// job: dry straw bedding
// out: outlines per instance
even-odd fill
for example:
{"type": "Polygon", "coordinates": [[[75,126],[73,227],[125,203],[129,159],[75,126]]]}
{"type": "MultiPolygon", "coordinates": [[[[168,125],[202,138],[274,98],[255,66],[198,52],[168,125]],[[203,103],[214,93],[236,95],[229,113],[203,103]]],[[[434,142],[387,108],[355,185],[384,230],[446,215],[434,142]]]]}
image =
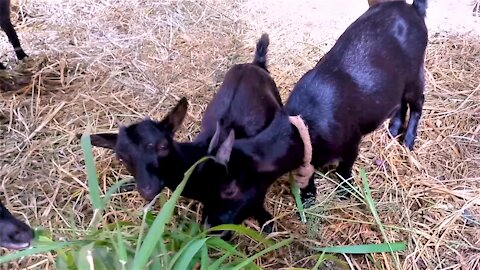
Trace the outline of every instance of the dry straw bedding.
{"type": "MultiPolygon", "coordinates": [[[[40,1],[15,3],[13,18],[25,49],[32,56],[25,63],[15,64],[9,43],[2,37],[1,52],[7,52],[12,69],[0,74],[1,87],[12,91],[0,93],[0,174],[2,197],[7,206],[30,223],[50,230],[56,239],[79,237],[72,234],[72,223],[79,229],[86,228],[92,213],[87,191],[82,153],[75,135],[91,125],[93,132],[115,130],[118,126],[140,120],[146,115],[159,119],[184,95],[190,102],[189,114],[177,139],[184,141],[191,140],[198,131],[202,113],[218,87],[225,72],[233,64],[251,60],[255,41],[260,35],[240,19],[239,3],[231,1],[92,1],[40,1]]],[[[405,240],[409,249],[399,255],[403,269],[478,269],[480,265],[480,134],[480,42],[474,37],[432,34],[426,57],[427,83],[425,107],[415,151],[409,152],[389,135],[384,127],[364,139],[355,169],[366,168],[379,214],[385,225],[394,228],[386,231],[389,241],[405,240]]],[[[306,226],[300,223],[294,212],[294,204],[284,179],[274,185],[268,195],[267,206],[276,218],[276,240],[293,234],[297,240],[294,244],[257,261],[265,269],[278,269],[282,267],[311,267],[314,261],[307,246],[315,243],[326,246],[350,244],[377,243],[383,240],[368,209],[358,203],[339,201],[333,193],[334,185],[328,181],[318,179],[319,204],[306,226]]],[[[273,48],[281,48],[283,43],[272,38],[270,69],[285,101],[294,83],[329,49],[327,45],[303,44],[300,49],[276,55],[273,48]]],[[[136,214],[145,203],[134,190],[115,195],[104,221],[127,220],[140,222],[136,214]]],[[[97,168],[103,192],[117,180],[129,175],[109,151],[95,149],[97,168]]],[[[200,205],[183,198],[177,207],[179,219],[199,220],[200,205]]],[[[53,268],[51,255],[38,255],[5,267],[34,266],[42,269],[53,268]]],[[[363,256],[341,257],[355,269],[375,269],[373,261],[363,256]]],[[[393,269],[393,261],[390,255],[376,253],[372,259],[385,269],[393,269]]],[[[247,247],[250,243],[248,239],[235,240],[247,247]]]]}

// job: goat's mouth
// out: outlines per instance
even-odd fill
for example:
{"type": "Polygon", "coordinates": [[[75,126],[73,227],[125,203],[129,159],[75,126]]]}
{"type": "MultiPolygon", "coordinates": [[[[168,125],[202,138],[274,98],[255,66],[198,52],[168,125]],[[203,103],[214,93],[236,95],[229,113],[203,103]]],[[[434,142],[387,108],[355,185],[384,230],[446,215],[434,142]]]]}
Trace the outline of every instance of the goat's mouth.
{"type": "Polygon", "coordinates": [[[0,247],[2,247],[13,250],[18,250],[28,248],[31,244],[31,242],[0,242],[0,247]]]}

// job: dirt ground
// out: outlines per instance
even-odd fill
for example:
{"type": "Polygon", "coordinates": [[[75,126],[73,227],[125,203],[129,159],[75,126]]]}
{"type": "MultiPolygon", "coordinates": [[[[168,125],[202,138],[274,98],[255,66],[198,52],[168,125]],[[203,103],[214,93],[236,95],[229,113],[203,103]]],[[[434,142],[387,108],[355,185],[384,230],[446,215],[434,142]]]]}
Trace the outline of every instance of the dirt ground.
{"type": "MultiPolygon", "coordinates": [[[[2,200],[13,213],[33,226],[45,228],[57,239],[78,237],[71,228],[85,229],[92,214],[86,183],[82,152],[75,135],[90,127],[93,132],[116,131],[121,124],[128,124],[147,116],[159,119],[184,95],[190,103],[188,116],[177,137],[183,141],[191,140],[198,132],[202,114],[230,65],[251,60],[256,39],[265,31],[270,34],[269,67],[285,101],[295,82],[320,59],[349,24],[367,9],[367,1],[353,0],[247,0],[163,1],[21,0],[12,2],[12,18],[29,59],[18,64],[4,34],[0,38],[1,59],[12,67],[0,76],[0,89],[9,91],[0,93],[0,175],[2,200]]],[[[305,226],[295,216],[294,202],[284,179],[274,185],[268,195],[267,207],[275,216],[277,233],[271,236],[277,240],[293,234],[296,240],[294,245],[267,256],[257,263],[267,270],[294,267],[312,267],[315,262],[308,247],[316,244],[324,246],[373,243],[404,240],[409,248],[397,256],[403,269],[480,269],[480,17],[472,16],[470,1],[431,0],[427,12],[430,40],[426,57],[426,103],[415,150],[411,153],[387,134],[386,125],[364,139],[354,170],[365,168],[380,217],[387,228],[387,240],[382,237],[369,211],[359,203],[341,201],[333,194],[334,184],[318,177],[318,206],[305,226]]],[[[103,190],[129,175],[110,152],[95,148],[97,169],[103,190]]],[[[114,195],[110,209],[118,220],[139,221],[136,211],[142,209],[144,202],[135,190],[114,195]]],[[[338,256],[352,269],[394,269],[392,255],[375,254],[371,256],[348,255],[338,256]]],[[[16,267],[53,268],[51,255],[40,255],[18,261],[16,267]]],[[[179,217],[198,220],[201,206],[184,198],[178,208],[179,217]]],[[[237,242],[247,244],[251,240],[239,238],[237,242]]]]}

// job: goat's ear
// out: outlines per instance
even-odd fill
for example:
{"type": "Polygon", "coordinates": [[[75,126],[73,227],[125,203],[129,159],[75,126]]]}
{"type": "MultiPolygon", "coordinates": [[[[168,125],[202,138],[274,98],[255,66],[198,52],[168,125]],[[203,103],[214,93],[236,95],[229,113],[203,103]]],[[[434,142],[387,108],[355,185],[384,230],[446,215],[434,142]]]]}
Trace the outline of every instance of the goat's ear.
{"type": "Polygon", "coordinates": [[[213,151],[218,145],[220,137],[221,129],[220,123],[218,120],[216,124],[216,129],[214,134],[210,142],[207,153],[209,155],[211,155],[213,151]]]}
{"type": "Polygon", "coordinates": [[[90,135],[91,144],[94,146],[105,148],[112,149],[115,147],[117,140],[118,134],[114,133],[100,133],[98,134],[94,134],[90,135]]]}
{"type": "Polygon", "coordinates": [[[186,115],[186,114],[188,107],[188,102],[187,100],[184,96],[177,104],[168,114],[162,121],[162,123],[166,124],[173,134],[174,133],[175,133],[180,127],[186,115]]]}
{"type": "Polygon", "coordinates": [[[228,136],[219,148],[216,155],[216,159],[221,163],[223,164],[227,164],[230,158],[234,143],[235,139],[235,134],[233,129],[231,129],[228,136]]]}

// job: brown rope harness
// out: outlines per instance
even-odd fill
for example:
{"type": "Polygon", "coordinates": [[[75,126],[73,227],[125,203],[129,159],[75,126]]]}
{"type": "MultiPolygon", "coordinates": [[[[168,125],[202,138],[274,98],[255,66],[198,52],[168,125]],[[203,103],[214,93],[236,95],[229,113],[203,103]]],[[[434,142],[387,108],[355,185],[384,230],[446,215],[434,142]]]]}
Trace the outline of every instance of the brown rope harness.
{"type": "Polygon", "coordinates": [[[311,139],[309,135],[308,128],[300,116],[289,116],[289,121],[298,129],[299,133],[304,145],[304,151],[303,164],[299,168],[295,170],[294,175],[295,179],[297,183],[300,188],[305,188],[308,184],[309,179],[310,179],[314,172],[314,168],[311,163],[312,157],[312,148],[311,139]]]}

